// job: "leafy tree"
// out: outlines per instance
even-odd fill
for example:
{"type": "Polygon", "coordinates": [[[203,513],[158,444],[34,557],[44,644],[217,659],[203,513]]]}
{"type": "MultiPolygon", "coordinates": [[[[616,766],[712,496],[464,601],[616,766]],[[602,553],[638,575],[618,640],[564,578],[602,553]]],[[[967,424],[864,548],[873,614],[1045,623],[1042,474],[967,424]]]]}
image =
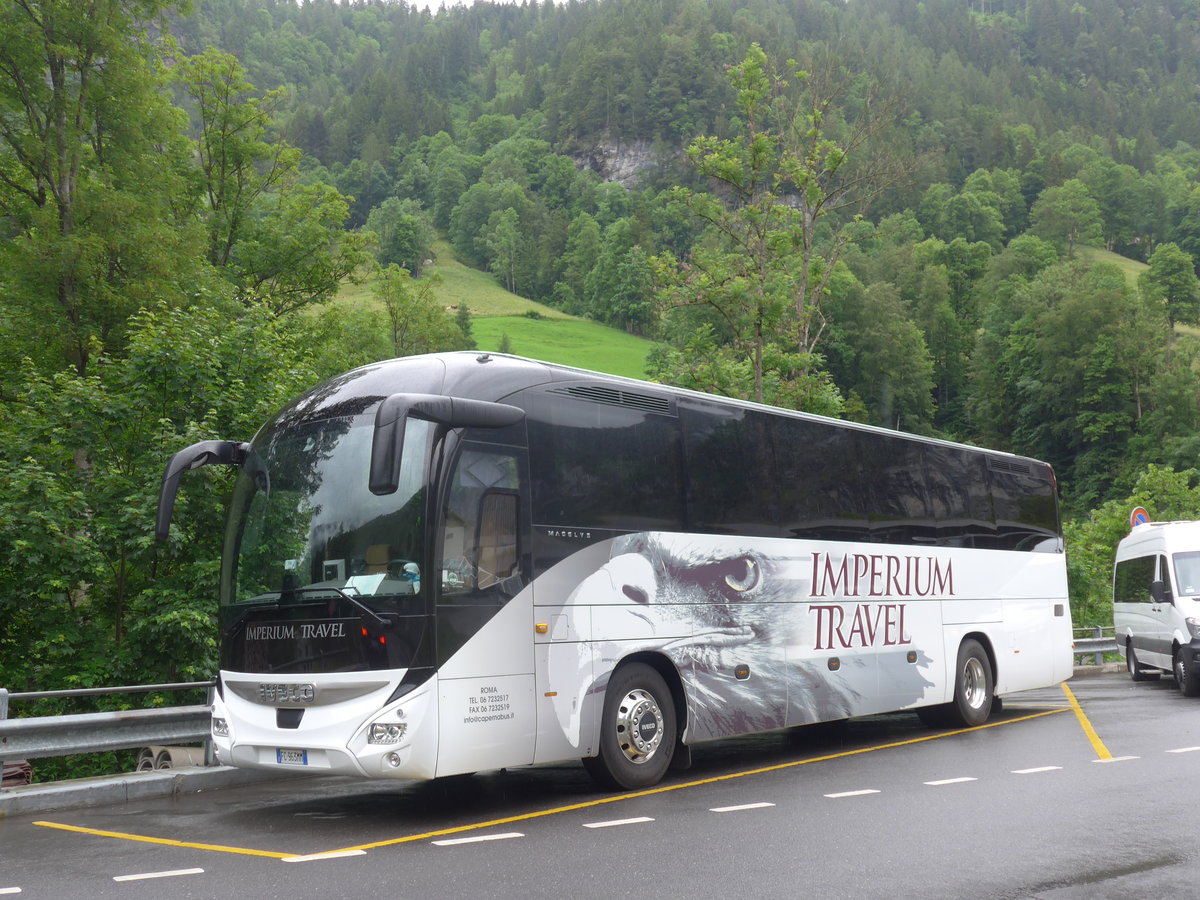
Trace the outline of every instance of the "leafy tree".
{"type": "Polygon", "coordinates": [[[377,257],[381,265],[395,264],[410,271],[415,276],[419,275],[426,259],[430,257],[435,234],[432,224],[418,201],[391,197],[370,212],[365,225],[369,230],[377,235],[379,242],[377,257]]]}
{"type": "Polygon", "coordinates": [[[490,269],[500,277],[502,283],[507,290],[514,293],[518,293],[518,270],[523,250],[524,241],[520,232],[518,215],[515,209],[509,208],[492,213],[485,236],[486,244],[491,256],[490,269]]]}
{"type": "Polygon", "coordinates": [[[993,192],[965,191],[948,198],[938,212],[934,233],[945,241],[964,239],[970,242],[982,242],[997,250],[1001,247],[1004,230],[1004,224],[1001,214],[999,197],[993,192]]]}
{"type": "Polygon", "coordinates": [[[1129,495],[1108,500],[1092,511],[1089,516],[1066,522],[1064,529],[1067,551],[1068,577],[1073,621],[1079,625],[1111,625],[1112,564],[1117,544],[1129,532],[1129,514],[1134,507],[1144,507],[1155,521],[1188,520],[1200,519],[1200,488],[1196,484],[1199,474],[1195,469],[1181,470],[1151,464],[1140,472],[1129,495]]]}
{"type": "Polygon", "coordinates": [[[478,176],[477,162],[452,144],[448,135],[442,132],[431,141],[430,154],[433,158],[429,163],[432,184],[431,188],[433,220],[437,229],[446,230],[450,228],[453,210],[469,187],[478,176]]]}
{"type": "Polygon", "coordinates": [[[466,303],[461,303],[458,308],[455,315],[455,323],[461,333],[462,333],[464,342],[464,349],[475,349],[477,344],[473,336],[473,328],[470,310],[466,303]]]}
{"type": "Polygon", "coordinates": [[[287,325],[298,341],[309,348],[311,368],[318,379],[331,378],[352,369],[392,357],[395,352],[390,333],[390,324],[385,311],[376,306],[356,305],[332,302],[307,311],[305,315],[288,318],[287,325]]]}
{"type": "Polygon", "coordinates": [[[99,357],[86,377],[68,369],[50,377],[29,371],[16,402],[0,408],[0,646],[21,646],[23,652],[0,654],[0,682],[40,688],[203,679],[215,672],[215,592],[229,475],[218,466],[182,483],[170,543],[163,548],[151,535],[159,478],[170,454],[194,441],[215,436],[247,439],[285,400],[313,380],[304,350],[265,310],[243,310],[215,303],[184,311],[161,305],[133,317],[126,355],[99,357]]]}
{"type": "Polygon", "coordinates": [[[1020,174],[1016,169],[997,169],[988,170],[980,169],[968,176],[963,185],[963,191],[978,194],[990,194],[996,197],[999,212],[1002,218],[1005,239],[1010,239],[1021,233],[1026,227],[1028,211],[1021,189],[1020,174]]]}
{"type": "Polygon", "coordinates": [[[652,269],[648,257],[638,244],[626,248],[621,238],[613,233],[620,230],[623,220],[606,228],[604,248],[585,284],[589,310],[599,320],[630,333],[644,335],[652,330],[656,315],[652,269]]]}
{"type": "Polygon", "coordinates": [[[576,298],[584,295],[584,280],[594,268],[600,255],[602,236],[600,228],[594,217],[585,212],[580,212],[568,227],[567,240],[564,256],[563,282],[576,298]]]}
{"type": "Polygon", "coordinates": [[[1031,234],[1022,234],[1010,241],[1003,251],[990,259],[981,287],[984,295],[994,295],[998,287],[1004,280],[1015,276],[1026,282],[1030,280],[1041,271],[1059,262],[1059,255],[1053,244],[1031,234]]]}
{"type": "Polygon", "coordinates": [[[157,72],[157,55],[146,26],[162,19],[170,5],[154,0],[132,3],[121,0],[34,0],[0,4],[0,183],[0,232],[6,237],[0,269],[6,325],[47,368],[65,361],[85,375],[93,355],[124,346],[127,319],[140,305],[165,296],[178,301],[203,278],[194,249],[196,236],[176,215],[174,202],[181,190],[186,157],[177,119],[157,72]]]}
{"type": "Polygon", "coordinates": [[[1105,429],[1117,426],[1125,442],[1136,418],[1135,391],[1125,322],[1132,320],[1137,300],[1118,267],[1105,264],[1089,266],[1077,260],[1045,269],[1030,283],[1009,280],[986,314],[973,360],[972,411],[987,444],[1016,450],[1051,462],[1057,468],[1070,509],[1096,495],[1111,481],[1111,473],[1079,461],[1089,450],[1107,446],[1105,459],[1111,460],[1111,445],[1106,445],[1105,429]]]}
{"type": "Polygon", "coordinates": [[[533,201],[524,187],[511,178],[503,177],[497,182],[479,181],[469,187],[462,195],[451,214],[449,236],[459,259],[480,268],[489,269],[493,251],[488,246],[489,232],[500,224],[499,215],[510,209],[520,222],[533,205],[533,201]]]}
{"type": "Polygon", "coordinates": [[[1108,495],[1122,468],[1127,446],[1136,428],[1135,408],[1131,394],[1129,374],[1120,363],[1114,335],[1106,334],[1099,336],[1084,360],[1080,404],[1075,420],[1079,433],[1079,452],[1074,464],[1074,477],[1078,486],[1073,502],[1080,510],[1089,508],[1108,495]]]}
{"type": "Polygon", "coordinates": [[[258,201],[286,178],[298,165],[300,152],[285,143],[267,140],[274,109],[283,98],[282,90],[270,91],[261,99],[253,96],[254,87],[246,79],[243,67],[232,54],[211,48],[199,56],[180,58],[175,67],[175,76],[194,105],[198,125],[197,154],[203,190],[203,216],[208,228],[208,259],[214,266],[224,268],[234,263],[234,249],[248,227],[258,201]]]}
{"type": "Polygon", "coordinates": [[[1086,185],[1099,207],[1104,245],[1107,249],[1134,247],[1137,238],[1144,234],[1143,212],[1139,198],[1147,191],[1140,175],[1132,166],[1119,164],[1110,159],[1099,159],[1088,166],[1079,174],[1079,180],[1086,185]]]}
{"type": "MultiPolygon", "coordinates": [[[[687,150],[690,163],[715,186],[712,194],[679,188],[674,197],[708,227],[709,237],[695,247],[686,265],[667,254],[658,261],[660,291],[668,306],[709,306],[751,364],[754,399],[763,400],[768,342],[781,333],[795,346],[801,359],[812,360],[821,329],[819,301],[852,230],[835,226],[828,244],[818,249],[818,225],[827,217],[863,201],[897,172],[887,161],[869,157],[858,166],[847,164],[881,128],[881,119],[867,115],[846,127],[841,141],[834,139],[835,91],[825,76],[797,98],[784,93],[787,81],[774,73],[763,50],[756,43],[730,74],[743,129],[735,138],[698,137],[687,150]]],[[[810,75],[797,69],[794,78],[803,83],[810,75]]]]}
{"type": "Polygon", "coordinates": [[[196,145],[203,201],[198,210],[208,229],[208,260],[224,272],[247,302],[261,299],[279,315],[335,295],[341,281],[354,273],[367,257],[367,236],[342,232],[349,210],[347,198],[322,182],[302,183],[299,171],[299,152],[283,142],[267,140],[274,105],[282,95],[271,91],[261,100],[255,97],[240,63],[230,54],[211,49],[198,56],[177,61],[177,79],[195,105],[199,136],[196,145]]]}
{"type": "Polygon", "coordinates": [[[896,286],[887,282],[877,282],[865,288],[850,276],[827,299],[830,320],[831,368],[838,383],[845,391],[854,393],[866,404],[871,424],[927,433],[933,418],[933,366],[922,333],[909,318],[896,286]]]}
{"type": "Polygon", "coordinates": [[[381,271],[374,293],[387,311],[393,354],[399,356],[468,348],[467,339],[451,317],[446,314],[434,295],[434,289],[441,280],[436,276],[413,282],[406,270],[391,264],[381,271]]]}
{"type": "Polygon", "coordinates": [[[1072,179],[1059,186],[1047,188],[1033,205],[1030,232],[1051,242],[1068,256],[1072,254],[1076,245],[1098,245],[1102,238],[1100,207],[1092,197],[1085,184],[1077,179],[1072,179]]]}
{"type": "Polygon", "coordinates": [[[1185,202],[1182,206],[1178,223],[1171,230],[1172,240],[1185,252],[1191,255],[1193,259],[1200,258],[1200,185],[1191,186],[1185,202]]]}
{"type": "Polygon", "coordinates": [[[1165,304],[1169,323],[1173,327],[1176,322],[1196,324],[1200,306],[1200,282],[1196,277],[1193,258],[1173,243],[1167,243],[1159,246],[1150,257],[1148,270],[1142,273],[1139,282],[1143,290],[1151,296],[1162,299],[1165,304]]]}

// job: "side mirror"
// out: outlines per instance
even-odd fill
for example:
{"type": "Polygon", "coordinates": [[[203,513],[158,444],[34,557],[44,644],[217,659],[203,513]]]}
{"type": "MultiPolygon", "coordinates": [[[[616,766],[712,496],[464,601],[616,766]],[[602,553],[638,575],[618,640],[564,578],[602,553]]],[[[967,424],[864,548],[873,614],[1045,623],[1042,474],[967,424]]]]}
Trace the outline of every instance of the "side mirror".
{"type": "Polygon", "coordinates": [[[1153,603],[1162,603],[1167,599],[1165,586],[1164,582],[1160,580],[1156,580],[1151,583],[1150,588],[1150,594],[1153,603]]]}
{"type": "Polygon", "coordinates": [[[516,424],[524,419],[525,411],[513,406],[499,403],[428,394],[394,394],[385,399],[377,410],[373,436],[369,474],[369,489],[376,495],[392,494],[398,489],[406,421],[409,416],[451,427],[501,428],[516,424]]]}
{"type": "Polygon", "coordinates": [[[161,482],[156,522],[155,537],[160,542],[167,539],[180,478],[183,472],[212,464],[242,465],[249,455],[250,443],[241,442],[209,440],[194,444],[174,454],[166,466],[161,482]]]}

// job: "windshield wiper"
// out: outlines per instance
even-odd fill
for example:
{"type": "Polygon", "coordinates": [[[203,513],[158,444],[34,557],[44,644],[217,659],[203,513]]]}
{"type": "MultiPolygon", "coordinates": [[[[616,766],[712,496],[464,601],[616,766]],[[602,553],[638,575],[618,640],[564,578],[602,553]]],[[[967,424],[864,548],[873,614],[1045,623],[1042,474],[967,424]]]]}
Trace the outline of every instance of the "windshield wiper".
{"type": "Polygon", "coordinates": [[[309,588],[299,589],[300,591],[311,590],[332,590],[360,611],[360,617],[375,624],[380,627],[386,627],[388,623],[387,619],[380,615],[368,605],[342,589],[333,587],[327,588],[309,588]]]}

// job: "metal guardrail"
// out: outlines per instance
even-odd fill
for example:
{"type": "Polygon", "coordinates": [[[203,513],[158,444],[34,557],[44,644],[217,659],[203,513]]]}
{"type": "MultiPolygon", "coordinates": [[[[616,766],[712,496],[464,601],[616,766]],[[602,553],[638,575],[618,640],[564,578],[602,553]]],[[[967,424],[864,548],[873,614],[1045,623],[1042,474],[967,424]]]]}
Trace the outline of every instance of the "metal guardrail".
{"type": "Polygon", "coordinates": [[[69,697],[211,689],[215,682],[198,682],[34,692],[10,692],[0,687],[0,771],[5,759],[35,759],[111,750],[207,741],[210,735],[210,706],[203,705],[8,719],[10,701],[69,697]]]}
{"type": "Polygon", "coordinates": [[[1094,627],[1074,629],[1073,652],[1076,657],[1092,656],[1093,665],[1101,665],[1104,661],[1104,653],[1117,653],[1119,649],[1115,636],[1115,629],[1111,626],[1092,626],[1094,627]]]}

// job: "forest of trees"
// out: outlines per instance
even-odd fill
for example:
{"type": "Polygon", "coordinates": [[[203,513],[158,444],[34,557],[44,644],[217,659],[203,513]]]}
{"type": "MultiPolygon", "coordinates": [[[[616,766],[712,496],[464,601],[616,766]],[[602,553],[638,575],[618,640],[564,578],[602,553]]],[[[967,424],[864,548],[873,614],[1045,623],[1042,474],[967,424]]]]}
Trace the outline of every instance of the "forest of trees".
{"type": "Polygon", "coordinates": [[[432,13],[400,3],[311,0],[17,0],[0,5],[0,508],[0,685],[16,689],[208,678],[214,670],[213,597],[227,475],[213,469],[185,482],[170,544],[151,540],[157,479],[170,452],[201,437],[247,438],[281,403],[320,378],[389,355],[470,346],[470,320],[442,315],[419,276],[437,237],[511,291],[655,340],[648,375],[662,381],[1028,454],[1054,463],[1062,493],[1076,622],[1103,621],[1108,558],[1133,501],[1160,517],[1200,517],[1195,458],[1200,446],[1200,12],[1199,0],[612,0],[459,5],[432,13]],[[378,309],[335,303],[339,287],[353,279],[373,285],[378,309]],[[640,160],[636,175],[605,181],[613,157],[640,160]]]}

